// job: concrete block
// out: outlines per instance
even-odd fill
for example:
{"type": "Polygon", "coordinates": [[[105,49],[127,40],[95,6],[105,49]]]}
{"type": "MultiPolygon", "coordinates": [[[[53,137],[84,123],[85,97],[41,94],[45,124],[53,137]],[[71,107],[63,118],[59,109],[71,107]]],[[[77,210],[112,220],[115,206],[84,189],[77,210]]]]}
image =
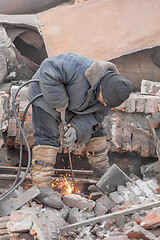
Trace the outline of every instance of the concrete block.
{"type": "Polygon", "coordinates": [[[49,209],[45,208],[44,208],[35,216],[33,225],[31,231],[32,235],[36,235],[36,236],[39,240],[58,239],[60,238],[60,228],[67,225],[68,224],[61,216],[61,214],[55,214],[55,212],[49,209]]]}
{"type": "Polygon", "coordinates": [[[138,186],[137,186],[133,183],[130,182],[126,183],[128,190],[132,193],[137,196],[141,196],[142,195],[142,191],[140,190],[138,186]]]}
{"type": "Polygon", "coordinates": [[[153,98],[149,97],[146,99],[145,106],[145,112],[146,114],[150,113],[154,113],[158,112],[158,108],[156,99],[154,98],[156,97],[151,97],[153,98]]]}
{"type": "Polygon", "coordinates": [[[62,218],[65,220],[67,219],[70,211],[70,208],[68,206],[64,205],[64,207],[60,210],[62,218]]]}
{"type": "Polygon", "coordinates": [[[75,207],[71,209],[69,213],[69,215],[67,221],[70,225],[71,224],[81,221],[84,221],[85,220],[84,215],[78,210],[79,209],[75,207]]]}
{"type": "Polygon", "coordinates": [[[134,204],[139,204],[140,202],[139,196],[135,195],[132,191],[129,196],[129,201],[133,203],[134,204]]]}
{"type": "Polygon", "coordinates": [[[113,192],[109,194],[109,198],[117,204],[119,204],[124,202],[124,198],[115,191],[116,192],[113,192]]]}
{"type": "Polygon", "coordinates": [[[7,227],[8,231],[13,233],[14,232],[25,232],[30,230],[32,226],[33,222],[33,217],[32,219],[33,214],[31,213],[25,213],[21,211],[15,211],[17,212],[12,212],[11,216],[10,217],[10,221],[7,223],[7,227]]]}
{"type": "Polygon", "coordinates": [[[141,83],[141,93],[144,94],[148,94],[160,96],[160,84],[159,82],[155,82],[147,80],[142,80],[141,83]]]}
{"type": "Polygon", "coordinates": [[[142,112],[144,112],[145,102],[145,98],[143,97],[137,97],[136,100],[136,112],[144,113],[142,112]]]}
{"type": "Polygon", "coordinates": [[[131,182],[131,179],[115,164],[113,164],[100,179],[97,184],[96,184],[98,188],[99,188],[105,193],[110,193],[117,190],[117,187],[120,185],[124,185],[128,182],[131,182]]]}
{"type": "Polygon", "coordinates": [[[94,209],[95,214],[95,218],[96,217],[106,214],[108,212],[108,208],[107,208],[104,206],[99,202],[97,202],[94,209]]]}
{"type": "Polygon", "coordinates": [[[129,98],[126,102],[126,112],[131,113],[135,112],[136,100],[135,98],[129,98]]]}
{"type": "Polygon", "coordinates": [[[93,200],[94,201],[101,197],[102,195],[102,193],[100,192],[92,192],[90,195],[89,199],[93,200]]]}
{"type": "Polygon", "coordinates": [[[122,185],[118,186],[117,193],[118,191],[118,194],[122,196],[124,200],[125,201],[129,200],[130,191],[126,188],[128,187],[120,186],[122,185]]]}
{"type": "Polygon", "coordinates": [[[126,217],[124,216],[118,216],[120,217],[116,217],[115,219],[116,225],[120,228],[122,227],[126,224],[127,220],[126,222],[126,217]]]}
{"type": "Polygon", "coordinates": [[[10,214],[13,211],[18,209],[34,198],[38,195],[40,194],[40,193],[39,189],[35,186],[32,186],[31,188],[24,192],[20,194],[19,195],[18,197],[14,198],[9,197],[8,199],[1,200],[0,209],[0,215],[2,216],[6,216],[10,214]]]}
{"type": "Polygon", "coordinates": [[[111,201],[108,197],[107,195],[103,195],[103,196],[96,200],[96,203],[98,203],[98,202],[104,206],[106,208],[110,210],[113,206],[112,202],[111,201]]]}
{"type": "Polygon", "coordinates": [[[64,204],[68,206],[74,208],[72,207],[76,207],[81,210],[91,211],[94,207],[95,206],[95,202],[92,200],[88,200],[88,199],[76,194],[68,194],[63,196],[63,200],[64,204]]]}
{"type": "Polygon", "coordinates": [[[157,193],[157,190],[160,188],[156,180],[157,179],[151,179],[146,182],[150,189],[153,189],[151,190],[155,193],[157,193]]]}
{"type": "Polygon", "coordinates": [[[145,196],[149,198],[149,197],[153,197],[154,195],[153,191],[149,188],[146,182],[140,179],[138,180],[136,180],[135,183],[139,188],[143,194],[143,196],[145,196]]]}
{"type": "Polygon", "coordinates": [[[83,210],[79,210],[82,211],[85,219],[89,219],[95,217],[95,215],[94,208],[93,210],[89,212],[83,210]]]}
{"type": "Polygon", "coordinates": [[[143,203],[145,201],[146,197],[144,196],[139,196],[138,199],[139,199],[139,203],[143,203]]]}

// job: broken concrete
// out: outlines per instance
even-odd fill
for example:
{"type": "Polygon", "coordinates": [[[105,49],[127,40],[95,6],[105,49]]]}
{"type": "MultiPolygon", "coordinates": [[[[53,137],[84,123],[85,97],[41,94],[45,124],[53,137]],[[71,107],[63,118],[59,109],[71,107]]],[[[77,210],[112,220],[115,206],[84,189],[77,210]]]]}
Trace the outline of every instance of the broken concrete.
{"type": "MultiPolygon", "coordinates": [[[[18,209],[34,198],[40,194],[40,190],[35,186],[34,186],[25,192],[20,193],[16,191],[15,190],[15,195],[16,193],[17,197],[12,197],[13,193],[11,196],[8,196],[8,200],[6,200],[6,197],[4,200],[0,200],[0,216],[5,216],[10,215],[11,212],[18,209]]],[[[2,198],[4,198],[3,196],[2,198]]]]}
{"type": "Polygon", "coordinates": [[[127,182],[131,182],[131,179],[115,164],[113,164],[100,179],[96,185],[99,188],[105,193],[109,193],[112,192],[117,189],[118,185],[123,185],[127,183],[127,182]]]}
{"type": "Polygon", "coordinates": [[[145,239],[151,240],[155,240],[155,235],[141,227],[137,224],[134,221],[133,226],[134,227],[129,226],[129,229],[125,231],[125,234],[130,238],[136,238],[134,239],[142,238],[142,240],[145,236],[145,239]]]}
{"type": "MultiPolygon", "coordinates": [[[[116,203],[116,201],[108,198],[108,194],[104,194],[95,201],[74,194],[64,195],[62,199],[65,205],[63,209],[59,210],[45,207],[33,201],[16,211],[12,211],[11,215],[5,220],[4,218],[0,218],[0,223],[4,220],[4,231],[2,232],[11,238],[16,235],[18,237],[22,232],[26,231],[30,232],[30,236],[37,236],[37,238],[41,240],[48,239],[66,239],[71,238],[85,239],[86,235],[90,239],[114,239],[116,236],[119,239],[126,239],[134,236],[135,238],[142,237],[146,237],[146,239],[155,239],[156,235],[148,230],[153,226],[157,228],[160,224],[158,216],[159,208],[156,208],[160,201],[157,201],[160,197],[156,190],[158,185],[155,179],[153,182],[152,179],[145,181],[135,178],[135,182],[129,182],[129,186],[122,186],[117,188],[117,194],[123,194],[124,201],[116,203]],[[145,195],[145,199],[149,201],[149,203],[139,205],[131,204],[126,204],[128,198],[131,193],[138,197],[140,192],[143,192],[141,196],[145,195]],[[121,228],[121,233],[117,233],[119,228],[121,228]],[[157,209],[150,210],[148,209],[153,207],[157,209]],[[74,230],[76,225],[79,229],[74,230]],[[88,224],[92,224],[92,226],[87,227],[88,224]],[[124,194],[127,187],[127,193],[124,194]],[[124,208],[125,203],[127,208],[124,208]],[[108,223],[107,219],[111,220],[108,223]],[[154,187],[148,187],[152,185],[154,187]],[[76,204],[79,207],[75,207],[76,204]],[[139,214],[138,216],[137,210],[139,214]]],[[[1,231],[0,236],[3,236],[1,231]]]]}
{"type": "Polygon", "coordinates": [[[148,94],[160,96],[160,83],[158,82],[154,82],[147,80],[142,80],[141,85],[141,93],[144,94],[148,94]]]}
{"type": "Polygon", "coordinates": [[[81,210],[84,209],[88,210],[86,211],[91,211],[94,207],[95,206],[95,202],[93,200],[89,200],[79,195],[73,194],[68,194],[63,196],[63,200],[64,204],[70,207],[76,207],[81,210]]]}

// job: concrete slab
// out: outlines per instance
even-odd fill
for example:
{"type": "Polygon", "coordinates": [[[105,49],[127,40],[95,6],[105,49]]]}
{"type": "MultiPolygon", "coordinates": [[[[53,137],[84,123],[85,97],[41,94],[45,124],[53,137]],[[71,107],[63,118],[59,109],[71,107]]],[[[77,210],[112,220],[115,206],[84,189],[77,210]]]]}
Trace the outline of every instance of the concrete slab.
{"type": "Polygon", "coordinates": [[[108,170],[101,178],[96,185],[99,188],[105,193],[110,193],[116,191],[118,186],[120,185],[124,185],[128,182],[132,182],[130,178],[115,164],[113,164],[108,170]]]}

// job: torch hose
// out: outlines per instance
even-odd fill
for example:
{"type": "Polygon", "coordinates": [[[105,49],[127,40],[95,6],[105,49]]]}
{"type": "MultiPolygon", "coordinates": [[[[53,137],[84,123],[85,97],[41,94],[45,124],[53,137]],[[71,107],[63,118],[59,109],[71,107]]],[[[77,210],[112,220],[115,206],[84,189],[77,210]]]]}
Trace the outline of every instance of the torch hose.
{"type": "Polygon", "coordinates": [[[21,124],[17,116],[15,104],[16,98],[20,90],[25,86],[31,83],[35,82],[39,82],[39,80],[37,79],[35,80],[30,80],[22,84],[17,90],[13,98],[12,105],[13,113],[17,123],[20,129],[20,156],[19,165],[17,173],[16,178],[13,184],[8,191],[0,195],[0,200],[2,200],[4,199],[11,193],[20,186],[25,179],[29,171],[29,170],[31,163],[31,150],[26,136],[23,130],[23,126],[26,114],[30,106],[37,98],[42,97],[42,94],[39,94],[32,99],[27,105],[23,115],[22,122],[21,124]],[[24,175],[19,182],[20,183],[17,183],[18,181],[21,169],[22,159],[22,137],[24,138],[26,145],[28,153],[28,161],[27,168],[24,175]]]}

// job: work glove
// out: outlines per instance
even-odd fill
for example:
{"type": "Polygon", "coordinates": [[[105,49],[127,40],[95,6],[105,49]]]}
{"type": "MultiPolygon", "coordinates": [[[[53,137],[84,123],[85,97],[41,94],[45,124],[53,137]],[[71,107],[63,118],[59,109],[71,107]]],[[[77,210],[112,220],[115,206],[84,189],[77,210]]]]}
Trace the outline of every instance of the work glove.
{"type": "Polygon", "coordinates": [[[70,150],[72,149],[73,145],[75,142],[77,138],[77,134],[75,129],[69,124],[68,125],[64,127],[65,133],[63,139],[63,146],[69,149],[70,150]]]}

